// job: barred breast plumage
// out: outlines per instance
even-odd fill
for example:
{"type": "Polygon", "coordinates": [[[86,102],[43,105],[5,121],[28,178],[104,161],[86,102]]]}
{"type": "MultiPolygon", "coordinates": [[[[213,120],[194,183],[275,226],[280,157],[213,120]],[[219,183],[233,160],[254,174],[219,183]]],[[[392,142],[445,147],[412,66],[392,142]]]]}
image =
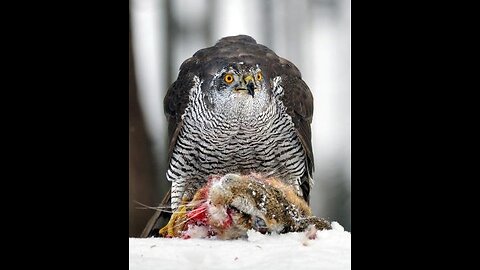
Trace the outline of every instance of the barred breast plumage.
{"type": "MultiPolygon", "coordinates": [[[[221,175],[229,173],[247,174],[251,172],[256,172],[275,176],[295,187],[299,195],[303,195],[300,188],[301,178],[305,171],[306,155],[297,136],[293,122],[280,98],[284,94],[279,82],[274,83],[274,89],[272,98],[268,97],[268,92],[259,93],[256,98],[264,102],[258,104],[244,104],[241,109],[237,104],[243,104],[233,100],[225,105],[229,108],[221,111],[207,109],[205,97],[201,90],[201,80],[195,76],[195,83],[190,94],[191,98],[183,116],[183,125],[172,153],[171,160],[167,174],[167,179],[172,182],[171,206],[176,209],[183,195],[185,200],[191,199],[196,190],[204,184],[209,176],[216,174],[221,175]],[[256,112],[262,107],[261,113],[256,112]]],[[[247,103],[253,102],[253,98],[248,97],[247,103]]]]}
{"type": "MultiPolygon", "coordinates": [[[[257,43],[254,39],[248,36],[225,37],[213,46],[198,51],[193,56],[182,63],[177,80],[171,85],[164,99],[164,108],[169,124],[169,165],[166,177],[172,184],[170,194],[163,203],[171,203],[172,210],[176,210],[182,200],[188,201],[205,182],[210,175],[221,175],[229,173],[247,174],[253,172],[275,177],[294,187],[297,192],[308,203],[314,165],[312,152],[310,124],[312,120],[313,108],[313,97],[308,87],[302,79],[299,70],[289,61],[280,57],[267,47],[257,43]]],[[[161,214],[168,216],[165,212],[157,212],[144,230],[144,236],[151,235],[153,230],[161,226],[158,221],[161,214]]]]}

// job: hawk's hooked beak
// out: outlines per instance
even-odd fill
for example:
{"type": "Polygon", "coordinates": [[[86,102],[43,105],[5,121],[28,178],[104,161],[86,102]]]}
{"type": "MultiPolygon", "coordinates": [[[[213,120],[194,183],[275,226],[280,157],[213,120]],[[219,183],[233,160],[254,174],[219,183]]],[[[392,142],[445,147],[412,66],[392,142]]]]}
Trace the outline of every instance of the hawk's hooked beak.
{"type": "Polygon", "coordinates": [[[246,75],[241,81],[239,85],[234,89],[238,91],[241,90],[246,90],[252,97],[253,99],[254,95],[255,86],[254,77],[251,75],[246,75]]]}
{"type": "Polygon", "coordinates": [[[253,98],[254,96],[254,90],[255,86],[253,76],[251,75],[249,75],[244,78],[244,81],[247,87],[248,92],[253,98]]]}

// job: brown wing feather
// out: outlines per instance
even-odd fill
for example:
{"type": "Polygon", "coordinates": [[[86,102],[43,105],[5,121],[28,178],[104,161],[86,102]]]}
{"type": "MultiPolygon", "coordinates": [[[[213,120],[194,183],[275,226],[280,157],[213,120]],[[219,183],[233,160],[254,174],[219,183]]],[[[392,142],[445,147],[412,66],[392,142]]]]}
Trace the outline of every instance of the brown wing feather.
{"type": "Polygon", "coordinates": [[[301,180],[301,187],[304,198],[308,204],[311,186],[310,179],[313,175],[314,165],[314,158],[312,150],[311,137],[311,125],[313,113],[313,96],[309,88],[302,79],[300,71],[294,64],[270,51],[266,56],[267,61],[269,65],[270,78],[274,78],[279,75],[282,79],[281,84],[284,91],[284,95],[282,101],[287,108],[287,112],[291,117],[302,145],[307,157],[306,164],[307,169],[301,180]]]}
{"type": "Polygon", "coordinates": [[[300,77],[283,76],[282,84],[284,88],[284,96],[282,101],[287,108],[287,113],[292,117],[297,133],[307,157],[306,164],[307,171],[303,176],[301,186],[305,200],[309,203],[310,185],[310,178],[312,177],[314,168],[314,159],[311,141],[311,126],[313,111],[313,97],[307,85],[300,77]]]}
{"type": "Polygon", "coordinates": [[[169,162],[178,136],[181,129],[182,123],[182,116],[188,103],[188,97],[190,89],[193,85],[193,81],[189,83],[187,82],[181,82],[178,80],[171,85],[165,97],[164,102],[164,111],[167,118],[168,124],[168,140],[169,144],[168,157],[169,162]]]}

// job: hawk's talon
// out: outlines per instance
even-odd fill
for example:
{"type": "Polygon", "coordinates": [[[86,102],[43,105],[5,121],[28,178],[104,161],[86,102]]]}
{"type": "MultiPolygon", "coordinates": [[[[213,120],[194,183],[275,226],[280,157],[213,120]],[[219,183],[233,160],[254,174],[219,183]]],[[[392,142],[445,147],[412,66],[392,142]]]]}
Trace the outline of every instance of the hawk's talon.
{"type": "Polygon", "coordinates": [[[187,220],[187,209],[185,203],[188,203],[184,201],[172,215],[168,223],[164,227],[159,230],[159,234],[163,237],[178,237],[180,236],[185,224],[187,220]]]}

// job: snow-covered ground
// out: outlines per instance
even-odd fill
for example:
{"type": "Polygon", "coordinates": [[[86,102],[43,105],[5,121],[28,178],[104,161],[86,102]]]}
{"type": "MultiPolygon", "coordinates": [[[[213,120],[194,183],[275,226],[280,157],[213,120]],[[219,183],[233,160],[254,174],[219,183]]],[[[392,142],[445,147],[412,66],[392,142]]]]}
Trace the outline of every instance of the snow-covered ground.
{"type": "Polygon", "coordinates": [[[182,239],[156,238],[129,238],[129,269],[135,270],[140,269],[219,269],[223,270],[232,269],[272,269],[276,270],[285,269],[351,269],[351,232],[346,232],[340,224],[332,222],[333,230],[317,231],[317,239],[308,240],[305,233],[292,233],[277,235],[263,235],[253,230],[248,232],[248,239],[244,240],[182,239]]]}

